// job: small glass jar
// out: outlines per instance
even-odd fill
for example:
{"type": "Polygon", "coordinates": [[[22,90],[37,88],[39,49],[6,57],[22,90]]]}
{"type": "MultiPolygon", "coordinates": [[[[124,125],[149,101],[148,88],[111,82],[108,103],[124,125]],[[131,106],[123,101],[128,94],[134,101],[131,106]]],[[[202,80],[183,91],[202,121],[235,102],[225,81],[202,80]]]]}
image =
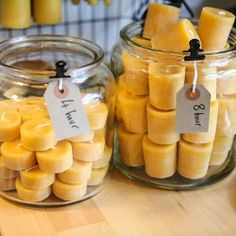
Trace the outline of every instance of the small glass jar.
{"type": "Polygon", "coordinates": [[[87,40],[75,37],[55,35],[36,35],[16,38],[2,42],[0,46],[0,138],[1,146],[0,169],[0,195],[15,202],[41,206],[50,206],[63,205],[84,200],[98,193],[102,188],[112,162],[114,127],[115,91],[115,83],[112,73],[103,63],[103,51],[99,46],[87,40]],[[51,81],[69,81],[77,86],[80,90],[82,103],[90,128],[88,132],[58,142],[49,114],[46,102],[43,96],[48,86],[51,81]],[[65,75],[56,73],[57,65],[64,66],[65,75]]]}
{"type": "Polygon", "coordinates": [[[205,59],[200,61],[185,61],[184,57],[190,54],[186,52],[175,52],[152,49],[150,41],[140,38],[143,28],[143,20],[128,25],[121,30],[120,39],[113,49],[111,61],[113,71],[118,83],[116,112],[117,126],[117,138],[114,163],[117,169],[125,175],[130,178],[155,187],[167,189],[191,189],[213,183],[228,175],[233,170],[235,165],[233,155],[232,143],[236,132],[236,56],[236,32],[234,28],[229,37],[228,44],[225,49],[221,51],[199,53],[205,55],[205,59]],[[204,85],[211,95],[209,126],[208,132],[201,132],[181,134],[176,133],[176,93],[187,83],[193,83],[195,62],[197,67],[197,83],[204,85]]]}

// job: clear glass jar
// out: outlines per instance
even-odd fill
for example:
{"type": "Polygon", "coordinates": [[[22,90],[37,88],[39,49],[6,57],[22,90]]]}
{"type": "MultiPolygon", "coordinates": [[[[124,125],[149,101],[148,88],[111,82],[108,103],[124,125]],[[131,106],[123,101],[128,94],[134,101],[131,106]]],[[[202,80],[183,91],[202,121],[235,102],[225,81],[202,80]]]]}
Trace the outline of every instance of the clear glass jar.
{"type": "Polygon", "coordinates": [[[58,35],[36,35],[16,38],[2,42],[0,46],[0,125],[1,152],[0,165],[0,195],[15,202],[41,206],[47,206],[64,205],[86,199],[98,193],[102,188],[112,162],[114,127],[115,89],[115,81],[111,72],[103,63],[103,50],[94,43],[81,38],[58,35]],[[70,81],[79,87],[83,106],[87,116],[90,127],[90,131],[75,137],[57,142],[54,129],[50,120],[46,102],[43,97],[44,93],[51,81],[59,81],[55,71],[57,61],[65,61],[58,64],[66,66],[65,78],[60,77],[60,81],[70,81]]]}
{"type": "Polygon", "coordinates": [[[207,88],[211,95],[210,115],[208,132],[181,134],[176,134],[176,93],[187,83],[192,83],[194,76],[194,62],[183,60],[189,53],[187,52],[173,52],[154,49],[148,47],[149,41],[137,39],[141,34],[143,29],[143,21],[127,25],[120,31],[120,39],[113,49],[111,61],[113,71],[118,83],[116,112],[117,126],[117,138],[114,163],[117,169],[125,175],[130,178],[155,187],[167,189],[192,189],[213,183],[227,176],[235,167],[232,144],[235,133],[236,111],[236,29],[232,30],[226,47],[223,51],[204,52],[205,59],[196,62],[198,75],[197,83],[201,83],[207,88]]]}

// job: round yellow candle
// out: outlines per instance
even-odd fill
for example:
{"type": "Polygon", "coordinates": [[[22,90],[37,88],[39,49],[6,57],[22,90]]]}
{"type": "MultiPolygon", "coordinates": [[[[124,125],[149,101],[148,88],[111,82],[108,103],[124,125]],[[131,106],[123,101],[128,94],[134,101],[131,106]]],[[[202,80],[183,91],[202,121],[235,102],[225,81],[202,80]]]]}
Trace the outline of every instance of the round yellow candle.
{"type": "Polygon", "coordinates": [[[23,144],[27,149],[35,151],[44,151],[49,149],[56,145],[57,142],[56,139],[55,133],[50,120],[46,118],[36,118],[38,119],[33,119],[25,122],[21,127],[20,132],[21,130],[21,139],[23,144]]]}
{"type": "Polygon", "coordinates": [[[0,190],[3,191],[14,190],[15,188],[15,184],[16,178],[6,179],[1,179],[0,177],[0,190]]]}
{"type": "Polygon", "coordinates": [[[175,109],[176,107],[176,95],[179,90],[183,87],[185,79],[185,68],[181,66],[173,65],[168,65],[164,63],[150,63],[148,71],[149,73],[149,86],[150,102],[152,106],[159,109],[168,110],[175,109]]]}
{"type": "Polygon", "coordinates": [[[49,187],[55,180],[55,175],[53,174],[47,173],[41,170],[38,166],[34,166],[34,167],[28,170],[22,171],[20,173],[20,177],[22,185],[26,188],[33,189],[43,189],[49,187]]]}
{"type": "Polygon", "coordinates": [[[59,141],[56,146],[46,151],[40,151],[36,152],[36,155],[39,168],[43,171],[49,173],[59,173],[64,171],[68,169],[72,166],[73,162],[72,146],[71,145],[68,141],[59,141]]]}
{"type": "Polygon", "coordinates": [[[94,169],[101,168],[109,165],[110,159],[111,161],[112,152],[112,148],[105,146],[102,158],[98,160],[93,162],[92,167],[94,169]]]}
{"type": "Polygon", "coordinates": [[[74,142],[88,142],[92,140],[94,138],[95,132],[94,130],[90,130],[90,131],[83,133],[78,136],[73,137],[68,139],[69,141],[74,142]]]}
{"type": "Polygon", "coordinates": [[[95,186],[100,185],[103,181],[106,175],[108,170],[108,166],[105,167],[97,169],[92,169],[92,173],[90,178],[88,182],[88,186],[95,186]]]}
{"type": "Polygon", "coordinates": [[[219,165],[223,164],[227,158],[228,154],[229,151],[224,151],[222,152],[212,152],[209,164],[210,166],[219,165]]]}
{"type": "Polygon", "coordinates": [[[130,133],[126,131],[121,127],[119,127],[118,130],[118,136],[120,151],[121,159],[124,164],[128,166],[135,167],[142,166],[144,165],[143,154],[142,145],[142,141],[144,134],[138,134],[130,133]]]}
{"type": "Polygon", "coordinates": [[[148,84],[148,62],[137,57],[136,57],[129,52],[125,51],[123,51],[122,56],[122,60],[124,68],[125,76],[126,88],[129,92],[134,94],[137,95],[146,95],[149,93],[148,84]]]}
{"type": "Polygon", "coordinates": [[[0,179],[9,179],[16,178],[18,175],[18,171],[12,170],[6,167],[5,163],[4,162],[2,156],[0,156],[0,179]]]}
{"type": "Polygon", "coordinates": [[[51,187],[47,187],[42,189],[36,189],[38,190],[27,188],[25,188],[22,184],[20,180],[21,179],[17,179],[15,183],[15,185],[18,197],[24,201],[31,202],[39,202],[45,200],[51,193],[51,187]]]}
{"type": "Polygon", "coordinates": [[[14,141],[4,142],[1,146],[1,151],[3,160],[7,168],[14,170],[23,170],[31,168],[36,162],[35,153],[25,148],[20,140],[16,140],[14,141]]]}
{"type": "Polygon", "coordinates": [[[92,167],[92,162],[87,162],[75,160],[74,161],[71,167],[67,170],[61,173],[58,173],[57,175],[58,179],[64,183],[73,184],[78,184],[83,183],[88,181],[91,175],[92,167]]]}
{"type": "MultiPolygon", "coordinates": [[[[209,66],[205,64],[197,64],[197,83],[201,84],[208,90],[211,95],[211,101],[217,100],[216,99],[216,84],[217,72],[216,67],[209,66]]],[[[188,65],[186,68],[185,84],[186,83],[193,83],[194,77],[194,69],[193,65],[188,65]]]]}
{"type": "Polygon", "coordinates": [[[224,49],[225,46],[232,27],[235,19],[235,16],[231,13],[227,11],[220,9],[209,7],[203,7],[201,13],[199,21],[198,30],[199,35],[201,40],[203,50],[207,51],[224,49]]]}
{"type": "Polygon", "coordinates": [[[30,26],[31,22],[31,1],[29,0],[1,0],[1,14],[0,12],[1,20],[1,25],[6,28],[17,29],[26,28],[30,26]]]}
{"type": "Polygon", "coordinates": [[[20,115],[17,111],[11,110],[5,110],[5,111],[0,109],[0,142],[8,141],[13,140],[20,136],[21,117],[20,115]]]}
{"type": "Polygon", "coordinates": [[[213,143],[214,144],[213,147],[213,152],[220,152],[229,151],[231,149],[234,137],[234,135],[230,135],[232,136],[216,136],[213,143]]]}
{"type": "Polygon", "coordinates": [[[41,105],[45,105],[46,103],[43,97],[30,96],[30,97],[25,98],[24,100],[27,104],[32,105],[36,105],[40,104],[41,105]]]}
{"type": "Polygon", "coordinates": [[[19,111],[19,108],[24,105],[26,104],[24,100],[25,99],[13,100],[9,99],[5,99],[5,100],[0,101],[0,110],[4,111],[5,110],[10,110],[19,111]]]}
{"type": "Polygon", "coordinates": [[[179,141],[180,135],[176,133],[176,111],[174,110],[168,111],[164,111],[156,109],[149,103],[148,102],[147,109],[147,114],[148,132],[148,136],[151,141],[157,144],[173,144],[179,141]]]}
{"type": "Polygon", "coordinates": [[[120,106],[120,109],[123,120],[124,126],[127,131],[134,133],[146,133],[147,131],[147,118],[146,105],[148,101],[149,97],[147,96],[137,96],[130,93],[124,90],[120,93],[118,98],[118,102],[120,106]]]}
{"type": "Polygon", "coordinates": [[[150,176],[156,178],[161,178],[159,179],[167,178],[171,176],[176,172],[177,154],[177,145],[175,144],[165,145],[161,145],[153,143],[148,137],[149,136],[145,135],[142,141],[145,166],[145,172],[150,176]]]}
{"type": "Polygon", "coordinates": [[[42,0],[33,0],[33,17],[35,22],[39,24],[57,24],[61,22],[62,16],[62,1],[60,0],[52,0],[48,1],[42,0]]]}
{"type": "Polygon", "coordinates": [[[208,131],[206,132],[201,132],[189,133],[183,134],[183,139],[188,142],[200,144],[212,142],[214,139],[216,131],[217,120],[218,108],[218,102],[217,100],[213,102],[212,101],[210,107],[209,124],[208,131]]]}
{"type": "Polygon", "coordinates": [[[177,170],[180,175],[186,178],[193,179],[198,179],[204,177],[207,173],[209,162],[211,155],[213,146],[212,142],[204,144],[194,144],[183,141],[185,140],[180,140],[178,148],[178,166],[177,170]]]}
{"type": "Polygon", "coordinates": [[[65,201],[79,200],[80,199],[86,194],[87,188],[87,183],[75,184],[70,184],[64,183],[57,179],[56,180],[52,185],[53,193],[54,195],[60,199],[64,200],[65,201]]]}
{"type": "Polygon", "coordinates": [[[47,109],[48,108],[44,105],[39,104],[35,105],[27,105],[21,106],[19,110],[22,118],[23,123],[24,122],[31,119],[38,118],[48,118],[49,116],[47,109]]]}

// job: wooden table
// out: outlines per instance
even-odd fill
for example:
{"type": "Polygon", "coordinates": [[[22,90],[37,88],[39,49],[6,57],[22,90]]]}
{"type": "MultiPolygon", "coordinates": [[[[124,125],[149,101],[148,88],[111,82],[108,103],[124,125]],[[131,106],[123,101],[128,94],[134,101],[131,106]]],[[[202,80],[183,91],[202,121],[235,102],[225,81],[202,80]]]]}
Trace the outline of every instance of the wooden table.
{"type": "Polygon", "coordinates": [[[118,172],[114,171],[112,175],[112,179],[107,183],[104,190],[94,198],[81,203],[59,208],[33,208],[14,204],[0,198],[0,231],[2,236],[10,236],[14,235],[21,236],[51,236],[67,236],[71,235],[76,236],[82,235],[107,236],[119,235],[124,236],[146,236],[159,235],[202,236],[206,235],[217,236],[232,236],[236,235],[236,172],[222,182],[204,189],[184,192],[158,190],[153,188],[146,187],[121,176],[118,172]]]}

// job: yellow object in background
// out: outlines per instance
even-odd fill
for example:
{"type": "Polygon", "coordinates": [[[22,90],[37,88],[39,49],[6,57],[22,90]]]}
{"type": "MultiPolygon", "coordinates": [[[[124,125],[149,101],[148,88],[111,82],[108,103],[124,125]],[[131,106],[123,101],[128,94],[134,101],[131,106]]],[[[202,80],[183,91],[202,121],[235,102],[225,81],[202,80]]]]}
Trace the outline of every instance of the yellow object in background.
{"type": "Polygon", "coordinates": [[[62,16],[62,0],[33,0],[33,18],[36,23],[44,25],[51,24],[57,24],[61,22],[62,16]]]}
{"type": "Polygon", "coordinates": [[[6,167],[5,163],[4,162],[2,156],[0,156],[0,179],[9,179],[16,178],[18,175],[18,171],[12,170],[6,167]]]}
{"type": "MultiPolygon", "coordinates": [[[[29,0],[1,0],[1,5],[0,10],[1,10],[0,14],[1,22],[2,27],[6,28],[15,29],[20,29],[29,27],[31,24],[31,1],[29,0]]],[[[51,0],[50,1],[46,1],[46,2],[50,2],[51,0]]]]}
{"type": "Polygon", "coordinates": [[[143,38],[140,36],[135,36],[133,39],[134,42],[142,46],[146,47],[150,47],[151,49],[151,41],[148,39],[143,38]]]}
{"type": "Polygon", "coordinates": [[[90,130],[90,131],[83,133],[78,136],[77,136],[67,139],[71,142],[87,142],[92,141],[93,137],[94,139],[95,132],[94,130],[90,130]]]}

